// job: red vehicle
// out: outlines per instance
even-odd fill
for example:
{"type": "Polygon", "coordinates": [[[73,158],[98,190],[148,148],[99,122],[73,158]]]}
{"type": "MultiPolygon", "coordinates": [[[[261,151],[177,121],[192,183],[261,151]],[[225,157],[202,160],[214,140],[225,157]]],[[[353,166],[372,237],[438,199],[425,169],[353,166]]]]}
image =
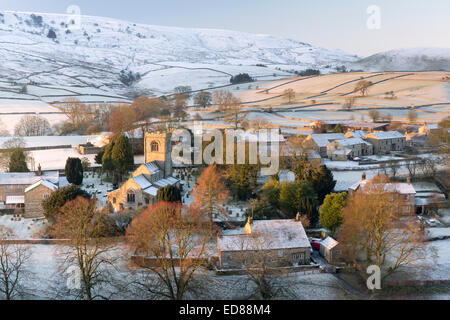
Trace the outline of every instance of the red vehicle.
{"type": "Polygon", "coordinates": [[[311,242],[311,247],[312,245],[313,250],[319,251],[320,249],[320,243],[318,242],[313,242],[315,241],[311,242]]]}

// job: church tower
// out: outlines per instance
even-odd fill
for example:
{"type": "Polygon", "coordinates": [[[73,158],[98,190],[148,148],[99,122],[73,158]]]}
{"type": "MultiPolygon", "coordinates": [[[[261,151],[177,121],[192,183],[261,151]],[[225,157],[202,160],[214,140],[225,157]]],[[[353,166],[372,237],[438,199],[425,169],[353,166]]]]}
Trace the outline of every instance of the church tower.
{"type": "Polygon", "coordinates": [[[172,175],[172,162],[171,155],[172,151],[171,138],[171,133],[165,133],[158,132],[154,133],[145,133],[144,152],[145,163],[149,163],[155,161],[157,162],[159,167],[164,170],[164,176],[168,177],[172,175]]]}

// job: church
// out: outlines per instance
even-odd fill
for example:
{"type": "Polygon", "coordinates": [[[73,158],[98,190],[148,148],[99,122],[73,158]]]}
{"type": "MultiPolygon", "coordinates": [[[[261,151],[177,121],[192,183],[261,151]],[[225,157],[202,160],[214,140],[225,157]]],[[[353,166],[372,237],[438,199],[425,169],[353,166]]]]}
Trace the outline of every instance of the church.
{"type": "Polygon", "coordinates": [[[163,133],[158,132],[154,133],[146,133],[144,141],[144,155],[145,163],[135,170],[130,178],[118,189],[108,193],[107,205],[110,212],[116,212],[124,210],[135,210],[139,207],[153,205],[157,200],[157,193],[159,189],[171,185],[179,186],[179,181],[172,176],[173,171],[171,155],[172,151],[171,133],[163,133]]]}

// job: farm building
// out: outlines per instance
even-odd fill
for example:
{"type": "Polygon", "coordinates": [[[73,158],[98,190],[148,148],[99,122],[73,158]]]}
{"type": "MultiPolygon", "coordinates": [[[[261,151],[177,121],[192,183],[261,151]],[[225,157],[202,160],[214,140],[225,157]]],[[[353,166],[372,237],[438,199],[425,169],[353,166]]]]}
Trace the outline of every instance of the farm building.
{"type": "Polygon", "coordinates": [[[310,254],[311,246],[304,229],[299,219],[285,220],[250,221],[250,217],[247,223],[243,230],[239,230],[238,233],[230,235],[224,235],[218,238],[217,246],[219,259],[219,264],[221,269],[240,269],[246,265],[251,265],[260,259],[265,259],[266,263],[272,267],[283,267],[305,265],[310,265],[310,254]]]}
{"type": "Polygon", "coordinates": [[[321,241],[320,244],[320,253],[323,258],[330,264],[334,263],[339,255],[338,242],[334,239],[330,237],[327,237],[327,238],[321,241]]]}
{"type": "Polygon", "coordinates": [[[375,132],[371,133],[364,137],[364,139],[372,144],[374,148],[374,154],[384,154],[388,153],[392,151],[403,151],[406,146],[406,137],[397,131],[389,131],[387,132],[375,132]]]}
{"type": "Polygon", "coordinates": [[[305,147],[310,148],[319,153],[321,157],[325,158],[326,156],[327,158],[327,147],[330,142],[337,140],[342,140],[346,138],[345,134],[341,133],[326,133],[322,134],[312,134],[307,137],[304,142],[305,147]]]}
{"type": "Polygon", "coordinates": [[[357,157],[371,155],[373,154],[373,147],[371,144],[360,138],[347,138],[349,139],[337,140],[332,142],[327,145],[327,153],[328,157],[332,160],[341,161],[345,161],[357,157]]]}

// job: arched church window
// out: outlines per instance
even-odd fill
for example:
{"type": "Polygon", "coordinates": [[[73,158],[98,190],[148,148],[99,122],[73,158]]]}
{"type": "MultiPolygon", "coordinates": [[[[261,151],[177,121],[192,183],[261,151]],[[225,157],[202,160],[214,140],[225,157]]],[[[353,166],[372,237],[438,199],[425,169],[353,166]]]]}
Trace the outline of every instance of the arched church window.
{"type": "Polygon", "coordinates": [[[127,202],[130,203],[135,203],[136,199],[136,196],[134,192],[133,191],[129,191],[127,194],[127,202]]]}
{"type": "Polygon", "coordinates": [[[151,144],[151,152],[158,152],[159,150],[159,146],[158,142],[154,141],[151,144]]]}

